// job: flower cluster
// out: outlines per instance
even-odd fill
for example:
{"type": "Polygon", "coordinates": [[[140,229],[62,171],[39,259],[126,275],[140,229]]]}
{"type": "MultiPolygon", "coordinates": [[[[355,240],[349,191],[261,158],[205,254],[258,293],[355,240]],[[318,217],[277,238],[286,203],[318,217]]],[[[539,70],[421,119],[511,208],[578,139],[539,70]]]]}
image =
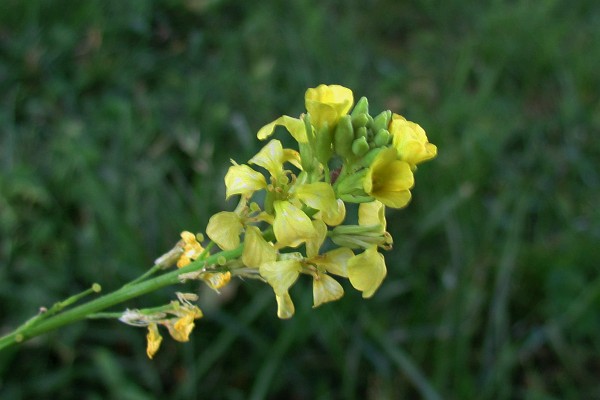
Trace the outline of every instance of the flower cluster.
{"type": "MultiPolygon", "coordinates": [[[[305,97],[306,113],[297,118],[284,115],[258,130],[257,137],[269,142],[245,164],[233,162],[225,177],[226,197],[240,196],[236,210],[219,212],[210,218],[205,232],[211,242],[224,251],[241,250],[236,257],[219,259],[214,265],[204,261],[208,253],[190,232],[182,233],[177,267],[184,267],[192,263],[202,263],[202,269],[180,275],[182,280],[200,279],[216,290],[225,285],[235,276],[258,278],[268,283],[274,291],[278,318],[291,318],[295,312],[290,289],[301,275],[312,279],[314,308],[343,296],[344,290],[339,280],[345,278],[366,298],[373,296],[386,276],[387,270],[384,258],[380,251],[391,249],[393,238],[386,230],[385,208],[403,208],[409,203],[417,165],[436,156],[438,148],[429,142],[424,130],[417,124],[387,110],[373,116],[369,112],[368,100],[363,97],[355,104],[352,90],[338,85],[322,85],[307,90],[305,97]],[[270,138],[278,127],[284,127],[297,143],[297,149],[285,148],[280,140],[270,138]]],[[[176,340],[187,338],[191,325],[181,322],[186,328],[176,329],[171,319],[148,323],[148,355],[152,357],[160,342],[156,323],[165,325],[176,340]]],[[[190,321],[202,315],[198,308],[197,312],[190,321]]]]}
{"type": "Polygon", "coordinates": [[[233,163],[225,177],[227,198],[240,194],[240,204],[235,211],[216,214],[208,223],[207,234],[221,249],[234,249],[243,241],[244,248],[241,260],[245,267],[256,270],[273,288],[277,301],[279,318],[290,318],[294,313],[294,306],[288,291],[301,274],[313,278],[313,307],[341,298],[344,292],[342,286],[333,276],[348,278],[352,286],[366,298],[373,296],[386,274],[385,261],[378,248],[389,249],[393,240],[386,230],[385,207],[400,208],[409,204],[417,164],[435,157],[437,150],[420,126],[386,110],[374,117],[369,114],[367,98],[361,98],[353,109],[353,92],[339,85],[321,85],[307,91],[305,97],[306,112],[299,119],[284,115],[260,129],[257,136],[262,140],[269,139],[277,126],[284,126],[298,144],[298,150],[284,148],[280,140],[272,139],[246,164],[233,163]],[[345,224],[347,203],[358,203],[358,225],[345,224]],[[255,198],[264,199],[262,206],[250,201],[255,198]],[[331,241],[325,252],[321,251],[327,238],[331,241]]]}

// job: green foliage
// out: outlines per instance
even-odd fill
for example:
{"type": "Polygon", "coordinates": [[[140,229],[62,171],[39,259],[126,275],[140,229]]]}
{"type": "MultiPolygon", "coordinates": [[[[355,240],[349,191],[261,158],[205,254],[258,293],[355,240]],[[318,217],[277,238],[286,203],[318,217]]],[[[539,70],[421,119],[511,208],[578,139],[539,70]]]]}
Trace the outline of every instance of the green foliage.
{"type": "MultiPolygon", "coordinates": [[[[0,398],[204,398],[225,399],[296,398],[334,399],[437,398],[530,399],[599,397],[600,265],[600,141],[595,136],[600,130],[600,46],[600,5],[595,1],[434,2],[430,1],[331,1],[247,2],[198,0],[161,2],[4,0],[0,6],[0,326],[5,332],[39,310],[98,281],[107,291],[136,276],[173,245],[182,229],[202,231],[212,213],[233,206],[225,202],[223,179],[230,157],[244,163],[260,146],[254,136],[259,127],[284,113],[301,113],[304,89],[323,83],[339,83],[372,100],[374,109],[391,109],[422,125],[440,151],[437,159],[419,169],[412,205],[388,216],[388,228],[396,239],[394,251],[386,254],[389,274],[375,298],[366,301],[349,289],[342,301],[312,310],[309,284],[293,287],[298,314],[290,321],[277,320],[272,292],[246,281],[217,297],[206,295],[201,304],[206,312],[188,344],[165,343],[154,361],[145,357],[144,332],[112,321],[90,321],[73,326],[0,354],[0,398]]],[[[158,305],[172,299],[167,291],[143,298],[144,306],[158,305]]]]}

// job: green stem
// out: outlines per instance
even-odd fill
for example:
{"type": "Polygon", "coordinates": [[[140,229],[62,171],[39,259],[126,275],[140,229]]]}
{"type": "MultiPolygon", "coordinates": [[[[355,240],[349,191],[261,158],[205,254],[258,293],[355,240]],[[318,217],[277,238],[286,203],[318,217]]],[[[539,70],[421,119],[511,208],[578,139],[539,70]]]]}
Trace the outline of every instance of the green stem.
{"type": "Polygon", "coordinates": [[[237,249],[217,253],[203,260],[198,260],[183,268],[169,272],[152,279],[147,280],[131,285],[126,285],[115,291],[76,307],[65,311],[34,324],[24,329],[18,329],[0,338],[0,351],[15,344],[20,343],[74,322],[81,320],[92,314],[164,287],[180,283],[179,275],[200,270],[206,265],[216,264],[217,259],[224,257],[228,260],[240,257],[244,245],[240,245],[237,249]]]}

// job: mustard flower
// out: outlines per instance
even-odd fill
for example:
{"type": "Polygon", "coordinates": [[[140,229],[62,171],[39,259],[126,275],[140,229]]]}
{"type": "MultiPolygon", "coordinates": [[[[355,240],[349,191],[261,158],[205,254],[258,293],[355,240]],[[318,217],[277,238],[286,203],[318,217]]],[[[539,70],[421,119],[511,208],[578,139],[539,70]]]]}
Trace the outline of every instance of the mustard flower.
{"type": "Polygon", "coordinates": [[[340,118],[348,113],[354,102],[352,90],[339,85],[326,85],[322,84],[314,88],[309,88],[305,94],[305,105],[311,119],[311,123],[319,130],[325,123],[330,129],[334,128],[340,118]]]}
{"type": "Polygon", "coordinates": [[[193,233],[185,231],[180,234],[183,242],[183,252],[180,256],[177,262],[177,267],[181,268],[189,264],[194,260],[198,258],[204,251],[204,249],[198,241],[193,233]]]}
{"type": "Polygon", "coordinates": [[[407,162],[396,159],[397,155],[396,150],[392,148],[388,148],[383,150],[378,154],[369,168],[363,182],[363,188],[366,193],[378,200],[387,206],[394,208],[401,208],[407,205],[411,198],[411,194],[409,190],[414,184],[414,178],[410,166],[407,162]]]}
{"type": "Polygon", "coordinates": [[[225,272],[206,272],[201,275],[201,279],[212,289],[218,292],[218,290],[225,286],[230,282],[231,278],[231,272],[227,271],[225,272]]]}
{"type": "Polygon", "coordinates": [[[359,205],[358,216],[358,222],[360,226],[364,226],[377,225],[381,226],[381,232],[386,230],[385,206],[384,204],[376,200],[368,203],[362,203],[359,205]]]}
{"type": "Polygon", "coordinates": [[[397,151],[399,159],[410,164],[413,171],[418,163],[434,158],[437,154],[437,147],[433,144],[429,143],[425,132],[421,126],[413,122],[407,120],[403,117],[397,114],[393,114],[389,127],[390,134],[392,135],[392,142],[393,146],[397,151]]]}
{"type": "Polygon", "coordinates": [[[362,298],[370,298],[375,292],[381,284],[387,273],[385,262],[383,255],[377,252],[377,246],[373,246],[360,254],[355,256],[348,260],[347,271],[350,282],[354,288],[362,292],[362,298]]]}

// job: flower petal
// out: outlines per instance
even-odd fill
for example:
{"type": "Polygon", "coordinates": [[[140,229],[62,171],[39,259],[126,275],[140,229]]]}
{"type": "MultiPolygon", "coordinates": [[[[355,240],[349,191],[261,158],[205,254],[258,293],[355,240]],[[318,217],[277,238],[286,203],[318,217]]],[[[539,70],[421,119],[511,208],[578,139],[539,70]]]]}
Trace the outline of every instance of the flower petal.
{"type": "Polygon", "coordinates": [[[264,126],[258,131],[257,136],[259,140],[264,140],[273,134],[273,132],[276,126],[284,126],[297,142],[302,143],[307,143],[307,139],[304,122],[300,119],[294,118],[285,115],[280,117],[274,121],[264,126]]]}
{"type": "Polygon", "coordinates": [[[301,210],[287,201],[274,201],[275,217],[273,224],[273,230],[279,246],[284,247],[296,247],[316,235],[316,232],[309,217],[301,210]]]}
{"type": "Polygon", "coordinates": [[[327,274],[319,273],[313,281],[313,308],[317,307],[324,303],[337,300],[343,296],[344,291],[339,282],[327,274]]]}
{"type": "Polygon", "coordinates": [[[247,226],[244,241],[244,247],[242,255],[242,262],[247,266],[253,268],[259,268],[263,263],[276,261],[277,257],[277,251],[272,244],[266,241],[257,227],[253,226],[247,226]]]}
{"type": "Polygon", "coordinates": [[[224,211],[216,214],[211,217],[207,226],[206,231],[207,236],[217,244],[222,250],[232,250],[238,247],[240,243],[240,234],[243,229],[243,226],[239,215],[233,212],[228,212],[224,211]]]}
{"type": "Polygon", "coordinates": [[[281,261],[276,261],[264,263],[259,267],[260,275],[273,287],[275,294],[280,296],[284,295],[295,282],[298,277],[301,270],[301,265],[299,261],[295,260],[283,260],[281,261]]]}
{"type": "Polygon", "coordinates": [[[371,297],[381,284],[387,273],[384,256],[377,252],[377,247],[373,246],[362,253],[351,258],[348,262],[347,270],[349,279],[353,287],[362,292],[362,297],[367,298],[371,297]]]}
{"type": "Polygon", "coordinates": [[[291,298],[288,292],[286,292],[282,295],[276,295],[276,299],[278,307],[277,314],[279,319],[288,319],[293,316],[295,312],[295,308],[291,298]]]}
{"type": "Polygon", "coordinates": [[[244,164],[240,165],[234,165],[230,167],[225,177],[226,193],[226,199],[237,194],[248,196],[255,192],[264,188],[267,186],[265,178],[261,173],[254,170],[247,165],[244,164]]]}

